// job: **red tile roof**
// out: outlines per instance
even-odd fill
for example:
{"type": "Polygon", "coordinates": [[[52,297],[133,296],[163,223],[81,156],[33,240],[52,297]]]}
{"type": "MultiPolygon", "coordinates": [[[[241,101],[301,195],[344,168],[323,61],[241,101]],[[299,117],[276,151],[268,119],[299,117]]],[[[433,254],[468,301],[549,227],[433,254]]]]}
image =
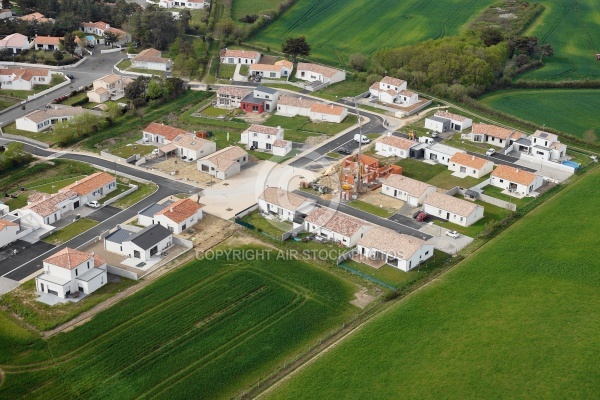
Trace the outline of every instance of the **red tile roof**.
{"type": "Polygon", "coordinates": [[[59,192],[72,191],[76,193],[80,196],[84,196],[105,186],[112,182],[116,181],[115,177],[105,172],[97,172],[73,183],[60,190],[59,192]]]}
{"type": "Polygon", "coordinates": [[[506,165],[500,165],[492,172],[491,176],[496,177],[501,179],[505,179],[509,181],[527,186],[534,182],[537,176],[536,174],[521,169],[506,165]]]}
{"type": "Polygon", "coordinates": [[[161,136],[170,141],[174,140],[178,135],[185,134],[187,133],[187,131],[167,125],[152,122],[144,129],[144,133],[145,132],[161,136]]]}
{"type": "Polygon", "coordinates": [[[93,255],[74,249],[68,247],[61,250],[47,258],[43,260],[46,263],[66,269],[71,270],[84,263],[94,257],[93,255]]]}
{"type": "Polygon", "coordinates": [[[491,161],[471,155],[464,153],[455,153],[450,159],[449,161],[457,164],[476,169],[478,170],[484,167],[487,163],[491,163],[491,161]]]}
{"type": "Polygon", "coordinates": [[[477,123],[472,125],[472,134],[482,134],[505,140],[509,138],[516,140],[522,137],[523,133],[513,130],[500,127],[494,125],[479,123],[477,123]]]}
{"type": "Polygon", "coordinates": [[[185,199],[181,199],[171,204],[164,209],[155,214],[158,215],[163,215],[169,219],[177,223],[181,223],[195,214],[199,210],[204,206],[188,198],[185,199]]]}

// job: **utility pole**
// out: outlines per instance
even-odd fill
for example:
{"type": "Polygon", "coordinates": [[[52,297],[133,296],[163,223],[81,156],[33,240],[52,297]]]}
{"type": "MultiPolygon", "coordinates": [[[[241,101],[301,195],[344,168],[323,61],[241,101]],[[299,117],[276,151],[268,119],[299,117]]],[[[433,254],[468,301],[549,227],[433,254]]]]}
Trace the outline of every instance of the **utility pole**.
{"type": "Polygon", "coordinates": [[[361,193],[362,183],[361,163],[362,145],[362,139],[363,137],[362,132],[362,128],[361,117],[359,113],[358,108],[356,101],[355,102],[355,108],[358,120],[359,130],[359,139],[358,144],[359,142],[358,155],[357,164],[358,168],[357,177],[358,178],[357,185],[357,193],[361,193]]]}

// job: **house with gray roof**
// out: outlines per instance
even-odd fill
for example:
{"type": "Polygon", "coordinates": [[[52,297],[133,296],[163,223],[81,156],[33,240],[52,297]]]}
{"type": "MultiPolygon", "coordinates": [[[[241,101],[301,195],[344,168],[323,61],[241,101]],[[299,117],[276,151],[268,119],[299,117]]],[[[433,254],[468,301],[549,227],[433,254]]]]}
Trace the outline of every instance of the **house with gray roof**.
{"type": "Polygon", "coordinates": [[[173,235],[171,231],[159,224],[153,224],[143,229],[136,231],[135,227],[119,227],[113,232],[106,236],[104,240],[104,246],[105,250],[143,261],[147,261],[154,257],[158,257],[163,252],[173,245],[173,235]]]}

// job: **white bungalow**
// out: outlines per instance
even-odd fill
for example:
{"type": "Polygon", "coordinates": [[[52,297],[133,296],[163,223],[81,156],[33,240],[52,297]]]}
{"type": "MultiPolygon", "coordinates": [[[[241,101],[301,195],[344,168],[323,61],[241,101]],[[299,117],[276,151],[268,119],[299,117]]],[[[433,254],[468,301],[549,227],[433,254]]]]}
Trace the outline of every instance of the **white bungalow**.
{"type": "Polygon", "coordinates": [[[491,161],[465,153],[456,153],[451,157],[448,165],[448,169],[456,173],[460,176],[469,176],[478,179],[492,172],[493,170],[494,163],[491,161]]]}
{"type": "Polygon", "coordinates": [[[319,82],[333,84],[345,80],[346,76],[345,71],[313,63],[298,63],[297,65],[296,78],[302,80],[310,82],[319,82]]]}
{"type": "Polygon", "coordinates": [[[500,165],[491,173],[490,185],[504,189],[510,193],[514,193],[520,195],[529,195],[543,185],[543,177],[525,170],[506,165],[500,165]]]}
{"type": "Polygon", "coordinates": [[[170,59],[162,57],[161,51],[151,48],[142,51],[130,60],[133,68],[162,71],[167,71],[171,70],[172,66],[172,62],[170,59]]]}
{"type": "Polygon", "coordinates": [[[261,57],[261,53],[256,51],[241,50],[223,49],[220,54],[220,62],[223,64],[240,64],[244,65],[257,64],[261,57]]]}
{"type": "Polygon", "coordinates": [[[67,121],[78,115],[88,113],[96,115],[101,115],[101,113],[97,111],[85,109],[81,107],[63,107],[59,108],[47,108],[34,111],[22,117],[16,119],[16,129],[32,132],[40,132],[49,128],[56,123],[63,121],[67,121]]]}
{"type": "Polygon", "coordinates": [[[0,70],[0,85],[2,89],[13,90],[33,90],[38,85],[49,85],[52,80],[52,73],[49,69],[41,68],[5,68],[0,70]]]}
{"type": "Polygon", "coordinates": [[[19,33],[13,33],[0,40],[0,51],[4,51],[9,50],[13,54],[18,54],[24,50],[28,50],[31,46],[31,44],[26,36],[19,33]]]}
{"type": "Polygon", "coordinates": [[[519,139],[525,136],[524,134],[515,130],[500,127],[488,124],[480,123],[476,123],[472,125],[472,130],[470,134],[470,139],[474,142],[486,143],[498,147],[506,147],[512,144],[519,139]]]}
{"type": "Polygon", "coordinates": [[[158,257],[163,252],[173,245],[173,234],[170,230],[159,224],[152,224],[143,229],[136,232],[121,227],[104,238],[104,246],[105,250],[128,257],[139,260],[141,262],[148,261],[154,257],[158,257]]]}
{"type": "Polygon", "coordinates": [[[248,163],[248,153],[238,146],[230,146],[220,150],[208,156],[198,160],[198,171],[205,172],[210,175],[214,176],[218,179],[224,180],[238,174],[241,170],[242,166],[248,163]]]}
{"type": "Polygon", "coordinates": [[[326,207],[320,207],[314,209],[304,220],[305,230],[320,236],[328,240],[339,243],[347,247],[354,247],[358,242],[373,225],[348,215],[326,207]]]}
{"type": "Polygon", "coordinates": [[[435,187],[426,183],[404,176],[396,174],[392,174],[382,182],[382,193],[401,200],[414,207],[422,204],[428,195],[436,191],[435,187]]]}
{"type": "Polygon", "coordinates": [[[402,158],[406,158],[410,157],[410,149],[419,144],[417,141],[407,139],[391,135],[389,135],[380,140],[375,143],[375,150],[377,154],[387,157],[394,156],[402,158]]]}
{"type": "Polygon", "coordinates": [[[293,65],[290,61],[284,60],[280,60],[271,65],[272,64],[254,64],[250,65],[249,70],[249,75],[254,76],[260,76],[269,79],[276,79],[288,77],[291,73],[293,69],[293,65]]]}
{"type": "Polygon", "coordinates": [[[292,222],[299,217],[304,217],[314,209],[316,202],[315,200],[307,198],[277,187],[268,187],[258,198],[258,206],[261,211],[266,214],[272,214],[277,215],[281,219],[292,222]]]}
{"type": "Polygon", "coordinates": [[[447,130],[453,130],[461,132],[466,129],[472,127],[472,119],[456,114],[441,110],[435,112],[434,117],[430,117],[425,120],[425,128],[433,130],[439,132],[444,132],[447,130]]]}
{"type": "Polygon", "coordinates": [[[203,205],[188,198],[175,201],[175,202],[168,200],[160,204],[156,203],[150,206],[138,213],[138,225],[147,226],[154,224],[160,224],[175,234],[180,234],[190,227],[194,225],[203,218],[203,213],[202,209],[203,205]]]}
{"type": "Polygon", "coordinates": [[[451,196],[444,193],[436,192],[429,194],[423,204],[423,211],[432,216],[437,217],[462,226],[469,226],[484,217],[484,208],[476,203],[451,196]]]}

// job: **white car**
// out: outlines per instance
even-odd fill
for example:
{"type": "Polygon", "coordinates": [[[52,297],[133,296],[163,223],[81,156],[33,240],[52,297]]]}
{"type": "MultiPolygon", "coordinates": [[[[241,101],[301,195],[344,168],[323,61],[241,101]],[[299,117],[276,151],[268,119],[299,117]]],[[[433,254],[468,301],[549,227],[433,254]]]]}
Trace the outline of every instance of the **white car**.
{"type": "Polygon", "coordinates": [[[452,231],[453,230],[449,231],[446,231],[446,235],[450,237],[455,238],[455,239],[459,237],[461,235],[456,231],[452,231]]]}
{"type": "Polygon", "coordinates": [[[86,202],[86,206],[93,208],[100,208],[101,206],[101,204],[97,201],[91,201],[87,203],[86,202]]]}
{"type": "Polygon", "coordinates": [[[354,137],[354,141],[358,143],[366,144],[370,143],[370,139],[365,136],[366,135],[355,134],[354,137]]]}
{"type": "Polygon", "coordinates": [[[494,149],[491,148],[487,150],[485,154],[487,155],[485,156],[491,156],[496,153],[495,149],[494,149]]]}
{"type": "Polygon", "coordinates": [[[157,148],[155,149],[153,149],[152,152],[153,155],[158,155],[159,153],[159,149],[157,148]]]}

